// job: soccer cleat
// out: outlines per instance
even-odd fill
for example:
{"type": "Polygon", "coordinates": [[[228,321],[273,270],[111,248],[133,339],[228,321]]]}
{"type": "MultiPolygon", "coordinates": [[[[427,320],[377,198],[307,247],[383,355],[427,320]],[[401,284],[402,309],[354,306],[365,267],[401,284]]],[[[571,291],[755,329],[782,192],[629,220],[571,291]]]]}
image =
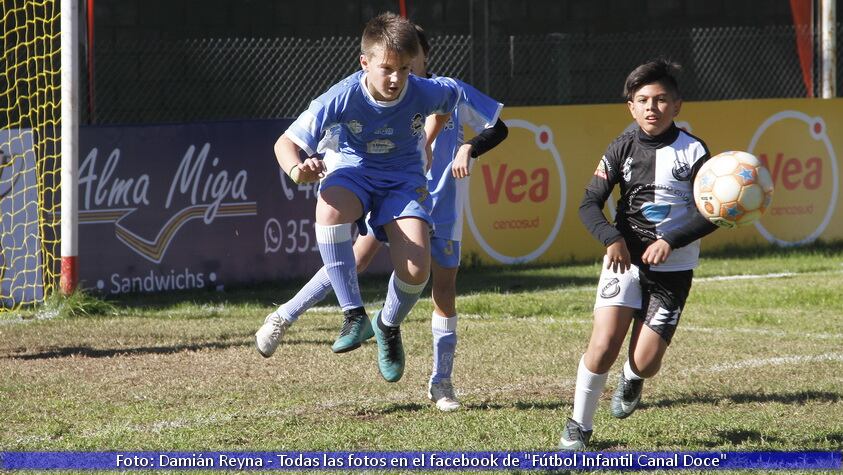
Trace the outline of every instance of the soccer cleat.
{"type": "Polygon", "coordinates": [[[401,379],[404,371],[405,363],[405,356],[401,338],[400,327],[393,327],[385,326],[381,329],[380,320],[380,310],[375,315],[374,321],[372,325],[378,345],[378,366],[381,374],[386,381],[391,382],[396,382],[401,379]]]}
{"type": "Polygon", "coordinates": [[[285,332],[293,323],[283,319],[277,312],[273,312],[266,317],[264,322],[255,335],[256,350],[264,357],[269,358],[275,352],[285,332]]]}
{"type": "Polygon", "coordinates": [[[362,307],[353,309],[344,312],[344,322],[339,335],[332,346],[333,353],[342,353],[351,351],[361,346],[362,342],[373,337],[374,333],[372,329],[372,325],[364,310],[362,307]]]}
{"type": "Polygon", "coordinates": [[[428,388],[428,398],[435,403],[437,408],[442,411],[452,411],[459,408],[460,404],[456,397],[451,380],[447,378],[441,380],[437,383],[429,383],[428,388]]]}
{"type": "Polygon", "coordinates": [[[570,418],[568,418],[559,443],[559,449],[563,451],[584,451],[587,447],[591,436],[593,432],[592,430],[585,431],[580,424],[570,418]]]}
{"type": "Polygon", "coordinates": [[[614,417],[622,419],[631,415],[637,408],[639,404],[644,381],[643,379],[633,380],[628,380],[621,371],[619,383],[613,395],[611,405],[611,412],[614,417]]]}

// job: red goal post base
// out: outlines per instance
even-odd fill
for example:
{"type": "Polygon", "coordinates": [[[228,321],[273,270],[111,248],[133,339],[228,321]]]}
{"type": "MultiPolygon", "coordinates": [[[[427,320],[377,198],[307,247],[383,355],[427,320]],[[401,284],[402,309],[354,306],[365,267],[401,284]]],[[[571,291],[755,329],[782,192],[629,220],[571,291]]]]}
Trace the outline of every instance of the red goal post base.
{"type": "Polygon", "coordinates": [[[61,266],[60,287],[63,295],[69,295],[75,292],[78,284],[78,269],[77,264],[78,260],[78,256],[62,256],[61,261],[61,266]]]}

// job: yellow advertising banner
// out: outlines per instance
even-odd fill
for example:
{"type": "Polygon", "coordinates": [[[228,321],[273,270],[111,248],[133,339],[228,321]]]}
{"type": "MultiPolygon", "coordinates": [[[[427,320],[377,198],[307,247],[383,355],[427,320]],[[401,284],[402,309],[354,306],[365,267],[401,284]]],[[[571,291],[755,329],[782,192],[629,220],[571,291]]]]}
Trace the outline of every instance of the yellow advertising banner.
{"type": "MultiPolygon", "coordinates": [[[[494,150],[484,155],[474,166],[470,180],[463,239],[463,259],[472,254],[485,263],[557,263],[572,259],[599,258],[605,249],[585,229],[578,217],[578,207],[584,190],[608,144],[633,122],[625,104],[585,106],[505,107],[502,116],[509,128],[509,137],[494,150]]],[[[804,245],[820,239],[843,239],[843,213],[837,205],[840,175],[836,152],[843,149],[843,99],[777,99],[684,103],[676,124],[705,141],[713,155],[729,150],[742,150],[754,154],[768,167],[775,185],[773,203],[762,219],[752,225],[736,229],[721,229],[703,239],[703,250],[733,244],[747,245],[769,243],[785,246],[804,245]]],[[[615,203],[609,202],[606,213],[613,215],[615,203]]]]}

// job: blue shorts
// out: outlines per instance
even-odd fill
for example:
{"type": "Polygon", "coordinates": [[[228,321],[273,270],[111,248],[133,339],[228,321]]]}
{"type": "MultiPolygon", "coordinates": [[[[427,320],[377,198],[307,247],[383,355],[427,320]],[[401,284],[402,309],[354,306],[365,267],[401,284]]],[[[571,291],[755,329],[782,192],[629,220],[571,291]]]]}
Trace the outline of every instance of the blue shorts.
{"type": "Polygon", "coordinates": [[[362,204],[363,212],[357,223],[360,234],[364,235],[368,233],[367,222],[378,241],[387,242],[387,236],[383,227],[388,223],[400,218],[413,217],[424,220],[432,230],[433,224],[430,215],[431,199],[427,189],[427,179],[418,173],[395,171],[379,171],[366,168],[346,167],[335,170],[322,180],[320,191],[333,186],[340,186],[354,193],[362,204]]]}
{"type": "Polygon", "coordinates": [[[441,267],[450,269],[459,267],[460,261],[460,241],[456,241],[437,237],[431,237],[431,255],[433,260],[441,267]]]}

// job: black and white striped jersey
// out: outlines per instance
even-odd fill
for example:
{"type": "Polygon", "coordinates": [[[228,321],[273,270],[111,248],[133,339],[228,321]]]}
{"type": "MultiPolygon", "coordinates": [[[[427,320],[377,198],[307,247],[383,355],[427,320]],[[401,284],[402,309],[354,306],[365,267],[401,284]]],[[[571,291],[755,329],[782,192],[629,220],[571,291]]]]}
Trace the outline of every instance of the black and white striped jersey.
{"type": "Polygon", "coordinates": [[[680,129],[674,124],[660,136],[651,137],[638,127],[622,134],[609,145],[586,189],[579,211],[581,219],[589,231],[606,246],[623,237],[626,241],[634,264],[641,266],[641,256],[648,245],[658,239],[663,239],[671,245],[672,251],[667,261],[660,265],[651,267],[653,271],[677,271],[693,269],[697,266],[699,253],[699,239],[717,228],[697,211],[693,196],[693,181],[699,168],[710,156],[708,149],[703,141],[680,129]],[[604,216],[602,209],[616,184],[620,186],[620,198],[617,204],[614,227],[604,216]]]}

